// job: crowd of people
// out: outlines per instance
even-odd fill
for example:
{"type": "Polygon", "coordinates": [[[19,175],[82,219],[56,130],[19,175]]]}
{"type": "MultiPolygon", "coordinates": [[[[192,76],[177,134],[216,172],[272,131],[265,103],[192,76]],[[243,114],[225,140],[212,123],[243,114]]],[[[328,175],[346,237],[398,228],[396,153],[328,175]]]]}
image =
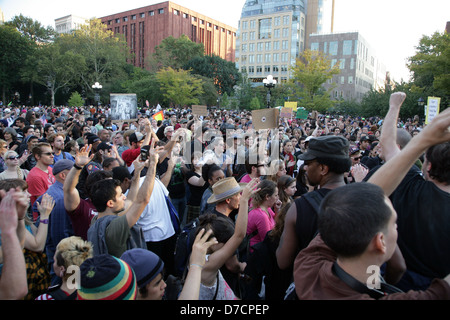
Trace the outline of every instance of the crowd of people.
{"type": "Polygon", "coordinates": [[[164,118],[157,120],[152,116],[161,110],[141,108],[136,119],[111,121],[109,107],[7,107],[1,109],[0,130],[0,211],[1,255],[0,299],[50,300],[75,299],[203,300],[372,299],[450,299],[450,293],[450,199],[450,110],[443,111],[429,124],[422,123],[418,117],[402,121],[398,115],[406,94],[398,92],[391,95],[389,110],[385,117],[364,118],[311,112],[307,118],[280,118],[276,128],[255,129],[251,111],[210,109],[207,115],[198,116],[188,108],[163,110],[164,118]]]}

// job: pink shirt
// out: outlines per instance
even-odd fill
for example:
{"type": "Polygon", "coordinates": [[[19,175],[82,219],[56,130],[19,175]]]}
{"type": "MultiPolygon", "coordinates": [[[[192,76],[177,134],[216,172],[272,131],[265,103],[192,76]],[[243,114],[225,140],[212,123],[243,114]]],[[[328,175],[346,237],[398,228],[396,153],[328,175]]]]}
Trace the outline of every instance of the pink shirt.
{"type": "Polygon", "coordinates": [[[269,214],[259,208],[255,208],[250,211],[248,217],[247,234],[251,234],[254,230],[258,229],[258,234],[250,239],[250,247],[257,243],[263,241],[268,231],[272,230],[275,225],[275,215],[274,211],[270,208],[268,208],[269,214]]]}

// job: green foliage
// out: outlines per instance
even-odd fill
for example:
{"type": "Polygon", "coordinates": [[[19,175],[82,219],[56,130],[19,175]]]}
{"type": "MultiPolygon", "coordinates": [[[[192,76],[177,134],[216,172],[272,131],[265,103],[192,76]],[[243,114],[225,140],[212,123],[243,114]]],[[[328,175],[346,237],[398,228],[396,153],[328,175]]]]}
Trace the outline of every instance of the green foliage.
{"type": "Polygon", "coordinates": [[[204,55],[204,48],[203,44],[199,44],[192,41],[185,35],[183,35],[178,38],[170,36],[162,40],[162,41],[159,45],[155,46],[155,52],[146,59],[146,64],[149,70],[156,72],[163,69],[170,68],[177,70],[182,68],[191,58],[204,55]]]}
{"type": "Polygon", "coordinates": [[[71,107],[75,106],[76,107],[84,106],[85,105],[85,101],[84,100],[79,93],[75,91],[75,92],[72,93],[68,101],[68,105],[71,107]]]}
{"type": "Polygon", "coordinates": [[[36,21],[29,17],[26,17],[19,13],[19,16],[15,16],[11,21],[5,23],[5,25],[11,26],[15,28],[25,37],[30,40],[30,42],[37,44],[40,43],[48,43],[54,40],[57,34],[54,29],[50,26],[44,27],[40,22],[36,21]]]}
{"type": "Polygon", "coordinates": [[[253,97],[250,102],[249,109],[251,110],[255,110],[260,109],[260,102],[258,98],[257,97],[253,97]]]}
{"type": "Polygon", "coordinates": [[[334,103],[331,99],[329,93],[331,89],[326,92],[323,88],[323,84],[335,75],[340,73],[339,66],[338,64],[332,67],[331,66],[331,60],[324,53],[317,51],[305,50],[297,60],[295,66],[291,67],[292,75],[291,83],[297,83],[297,87],[293,87],[296,92],[295,94],[302,100],[302,106],[309,110],[316,110],[320,112],[326,112],[334,103]]]}
{"type": "Polygon", "coordinates": [[[166,101],[168,106],[172,107],[190,105],[199,103],[199,96],[204,93],[202,86],[203,84],[201,80],[191,75],[188,71],[180,69],[181,70],[175,70],[169,67],[166,69],[161,70],[156,73],[156,78],[159,84],[162,95],[166,101]]]}
{"type": "Polygon", "coordinates": [[[207,77],[212,78],[218,93],[221,94],[225,93],[230,94],[233,92],[233,88],[238,81],[240,75],[234,63],[223,59],[215,55],[202,56],[199,55],[189,60],[183,68],[186,70],[190,70],[194,74],[198,74],[207,77]]]}

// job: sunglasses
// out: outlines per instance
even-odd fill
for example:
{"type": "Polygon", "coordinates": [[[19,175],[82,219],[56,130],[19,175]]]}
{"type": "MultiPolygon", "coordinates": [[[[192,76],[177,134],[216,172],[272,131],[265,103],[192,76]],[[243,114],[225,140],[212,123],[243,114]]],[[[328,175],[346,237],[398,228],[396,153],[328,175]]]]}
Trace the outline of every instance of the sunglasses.
{"type": "Polygon", "coordinates": [[[47,153],[42,153],[42,155],[46,155],[49,156],[54,154],[51,152],[45,152],[47,153]]]}
{"type": "Polygon", "coordinates": [[[363,159],[362,158],[362,156],[358,156],[360,157],[353,157],[352,159],[356,161],[359,160],[363,159]]]}
{"type": "Polygon", "coordinates": [[[6,159],[10,160],[14,160],[17,159],[15,160],[19,159],[19,156],[12,156],[14,157],[9,157],[6,159]]]}

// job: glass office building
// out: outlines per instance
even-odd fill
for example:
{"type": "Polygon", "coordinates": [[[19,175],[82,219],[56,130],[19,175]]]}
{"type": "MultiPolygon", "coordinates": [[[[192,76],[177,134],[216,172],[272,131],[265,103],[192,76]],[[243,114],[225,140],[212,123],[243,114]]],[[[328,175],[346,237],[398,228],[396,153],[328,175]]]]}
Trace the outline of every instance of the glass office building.
{"type": "Polygon", "coordinates": [[[287,81],[289,77],[289,67],[295,63],[295,60],[305,47],[306,25],[306,1],[300,0],[247,0],[244,5],[239,23],[236,39],[236,64],[239,70],[246,73],[251,81],[262,84],[262,80],[271,74],[279,83],[287,81]]]}

